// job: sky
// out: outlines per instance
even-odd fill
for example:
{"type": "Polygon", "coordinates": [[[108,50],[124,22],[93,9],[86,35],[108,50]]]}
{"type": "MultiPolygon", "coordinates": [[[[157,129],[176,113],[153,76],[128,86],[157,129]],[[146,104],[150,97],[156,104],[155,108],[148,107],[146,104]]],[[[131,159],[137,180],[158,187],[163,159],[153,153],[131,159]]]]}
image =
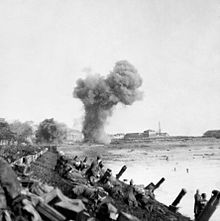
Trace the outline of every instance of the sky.
{"type": "Polygon", "coordinates": [[[134,65],[143,79],[143,83],[140,89],[144,94],[143,99],[136,102],[131,106],[118,105],[106,125],[106,132],[111,133],[141,132],[148,129],[158,130],[158,122],[160,121],[162,131],[166,131],[171,135],[202,135],[207,129],[220,129],[220,1],[216,0],[119,0],[9,0],[0,0],[0,117],[4,118],[9,121],[16,120],[24,121],[31,120],[38,123],[46,118],[52,118],[63,123],[80,130],[84,112],[81,101],[73,97],[72,93],[78,78],[85,78],[88,73],[98,73],[105,76],[111,71],[117,61],[122,60],[127,60],[134,65]]]}

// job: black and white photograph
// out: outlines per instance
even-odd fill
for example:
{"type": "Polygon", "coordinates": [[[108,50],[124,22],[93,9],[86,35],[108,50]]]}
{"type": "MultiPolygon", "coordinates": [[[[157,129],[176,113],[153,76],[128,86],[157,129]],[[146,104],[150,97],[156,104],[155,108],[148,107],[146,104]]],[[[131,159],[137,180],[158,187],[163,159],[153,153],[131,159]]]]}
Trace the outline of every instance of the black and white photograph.
{"type": "Polygon", "coordinates": [[[16,0],[0,0],[0,221],[220,221],[220,211],[220,59],[220,0],[16,0]]]}

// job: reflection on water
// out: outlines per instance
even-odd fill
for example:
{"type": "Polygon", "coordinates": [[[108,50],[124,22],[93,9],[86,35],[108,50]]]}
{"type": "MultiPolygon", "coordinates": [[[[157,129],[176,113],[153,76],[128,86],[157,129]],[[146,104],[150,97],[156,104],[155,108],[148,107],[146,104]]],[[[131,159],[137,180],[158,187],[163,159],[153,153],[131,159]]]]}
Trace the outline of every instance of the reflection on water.
{"type": "MultiPolygon", "coordinates": [[[[107,152],[104,151],[102,155],[106,166],[112,169],[114,175],[119,172],[122,166],[126,164],[127,168],[121,179],[125,178],[129,180],[132,178],[136,184],[142,184],[146,185],[151,182],[156,183],[163,177],[165,178],[165,182],[155,191],[156,199],[167,205],[170,205],[176,197],[182,188],[186,189],[187,193],[183,198],[178,206],[180,207],[179,211],[183,214],[192,218],[194,217],[193,210],[195,189],[200,189],[200,193],[205,192],[208,199],[211,195],[211,191],[215,189],[220,190],[220,178],[219,174],[220,170],[220,141],[211,142],[206,140],[204,141],[188,141],[183,144],[169,143],[154,143],[147,147],[135,148],[131,145],[121,148],[113,148],[109,147],[107,152]]],[[[220,214],[220,210],[218,207],[214,214],[210,220],[213,221],[219,221],[220,214]]],[[[90,155],[88,151],[85,154],[90,155]]]]}

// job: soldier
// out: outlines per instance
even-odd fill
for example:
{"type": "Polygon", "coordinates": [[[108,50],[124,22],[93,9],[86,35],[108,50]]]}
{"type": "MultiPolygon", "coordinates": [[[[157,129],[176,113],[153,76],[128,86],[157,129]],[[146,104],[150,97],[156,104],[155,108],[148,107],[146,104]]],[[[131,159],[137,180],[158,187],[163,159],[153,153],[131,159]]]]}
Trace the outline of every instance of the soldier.
{"type": "Polygon", "coordinates": [[[133,207],[137,207],[138,205],[136,198],[134,194],[135,191],[133,179],[132,180],[131,178],[130,183],[127,187],[125,197],[125,201],[129,206],[133,207]]]}
{"type": "Polygon", "coordinates": [[[78,170],[80,170],[81,166],[81,162],[79,158],[77,157],[79,156],[75,156],[73,160],[73,166],[78,170]]]}
{"type": "Polygon", "coordinates": [[[82,162],[81,160],[81,165],[80,170],[83,171],[87,166],[87,155],[82,162]]]}
{"type": "Polygon", "coordinates": [[[112,173],[113,172],[109,169],[107,169],[105,173],[104,172],[103,177],[102,175],[99,181],[100,183],[105,184],[108,182],[110,177],[111,177],[112,173]]]}
{"type": "Polygon", "coordinates": [[[199,213],[198,213],[200,201],[201,201],[201,195],[199,194],[199,190],[197,189],[195,194],[194,197],[194,212],[195,218],[197,218],[199,213]]]}
{"type": "Polygon", "coordinates": [[[92,162],[90,166],[86,172],[85,174],[89,180],[92,185],[94,184],[95,178],[98,178],[99,176],[98,172],[99,172],[100,163],[102,162],[100,156],[97,156],[97,159],[93,161],[92,162]]]}
{"type": "Polygon", "coordinates": [[[198,215],[203,211],[207,203],[206,194],[204,193],[201,194],[201,199],[199,203],[198,210],[198,215]]]}
{"type": "Polygon", "coordinates": [[[55,167],[55,171],[57,171],[59,173],[61,169],[62,165],[63,167],[64,157],[64,153],[61,151],[60,151],[58,156],[57,163],[55,167]]]}

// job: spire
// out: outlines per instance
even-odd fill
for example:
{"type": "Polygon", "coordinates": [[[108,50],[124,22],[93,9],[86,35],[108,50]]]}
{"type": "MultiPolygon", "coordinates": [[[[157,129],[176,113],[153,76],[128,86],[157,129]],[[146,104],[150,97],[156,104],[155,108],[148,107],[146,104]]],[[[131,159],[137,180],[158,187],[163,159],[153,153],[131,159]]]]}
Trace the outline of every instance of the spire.
{"type": "Polygon", "coordinates": [[[159,128],[158,132],[160,136],[161,132],[160,122],[159,120],[159,125],[158,123],[159,128]]]}

